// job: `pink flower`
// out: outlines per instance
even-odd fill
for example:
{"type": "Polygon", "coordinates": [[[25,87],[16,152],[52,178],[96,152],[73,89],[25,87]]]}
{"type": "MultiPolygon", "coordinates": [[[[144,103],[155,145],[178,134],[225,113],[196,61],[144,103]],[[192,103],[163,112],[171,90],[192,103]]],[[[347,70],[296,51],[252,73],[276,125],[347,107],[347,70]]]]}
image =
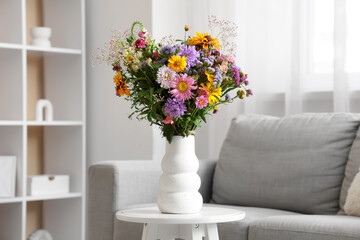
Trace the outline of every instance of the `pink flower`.
{"type": "Polygon", "coordinates": [[[162,123],[167,124],[174,124],[173,118],[168,114],[167,113],[167,117],[162,121],[162,123]]]}
{"type": "Polygon", "coordinates": [[[174,89],[169,92],[176,98],[184,101],[191,98],[195,94],[190,90],[194,90],[198,87],[194,86],[195,82],[193,78],[189,77],[185,74],[180,74],[180,76],[173,78],[171,84],[170,82],[170,87],[174,89]]]}
{"type": "Polygon", "coordinates": [[[135,42],[135,47],[141,49],[145,48],[147,44],[148,45],[149,44],[145,39],[139,38],[141,39],[137,39],[135,42]]]}
{"type": "Polygon", "coordinates": [[[205,95],[201,95],[197,97],[195,103],[196,107],[200,109],[201,109],[207,106],[208,102],[208,97],[205,96],[205,95]]]}
{"type": "Polygon", "coordinates": [[[201,90],[200,88],[198,92],[199,96],[203,96],[207,98],[209,97],[209,96],[206,90],[202,88],[201,90]]]}
{"type": "Polygon", "coordinates": [[[142,32],[141,30],[138,34],[138,35],[140,38],[144,38],[146,34],[146,32],[142,32]]]}
{"type": "Polygon", "coordinates": [[[226,59],[230,62],[234,64],[235,64],[235,61],[231,55],[226,55],[226,59]]]}

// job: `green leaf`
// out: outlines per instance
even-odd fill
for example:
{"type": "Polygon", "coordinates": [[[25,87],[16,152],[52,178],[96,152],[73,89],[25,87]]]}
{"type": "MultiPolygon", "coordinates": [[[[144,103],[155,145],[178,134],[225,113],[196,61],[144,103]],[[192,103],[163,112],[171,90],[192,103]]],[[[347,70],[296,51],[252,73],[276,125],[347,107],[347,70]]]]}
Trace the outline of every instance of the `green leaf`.
{"type": "Polygon", "coordinates": [[[174,135],[175,131],[172,125],[170,124],[165,124],[162,129],[163,131],[163,135],[167,140],[170,144],[171,143],[173,135],[174,135]]]}
{"type": "Polygon", "coordinates": [[[201,119],[206,123],[205,112],[203,111],[201,111],[200,114],[201,119]]]}

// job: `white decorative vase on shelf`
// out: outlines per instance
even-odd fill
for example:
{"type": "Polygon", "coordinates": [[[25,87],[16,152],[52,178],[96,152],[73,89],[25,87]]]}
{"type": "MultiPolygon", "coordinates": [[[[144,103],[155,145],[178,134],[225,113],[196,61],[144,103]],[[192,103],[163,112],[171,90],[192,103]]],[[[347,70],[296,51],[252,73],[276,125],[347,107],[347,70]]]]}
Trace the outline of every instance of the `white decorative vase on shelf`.
{"type": "Polygon", "coordinates": [[[30,32],[32,39],[30,43],[31,45],[40,47],[44,47],[48,48],[51,47],[51,43],[49,39],[51,36],[51,28],[47,27],[33,27],[35,28],[31,28],[30,32]]]}
{"type": "Polygon", "coordinates": [[[203,204],[203,200],[201,195],[198,191],[201,185],[201,181],[197,171],[199,167],[199,162],[195,152],[195,139],[193,135],[187,137],[177,136],[173,136],[172,142],[170,145],[167,141],[166,152],[162,160],[161,165],[163,173],[160,178],[160,184],[161,192],[157,198],[157,202],[159,210],[164,213],[187,214],[200,212],[203,204]]]}

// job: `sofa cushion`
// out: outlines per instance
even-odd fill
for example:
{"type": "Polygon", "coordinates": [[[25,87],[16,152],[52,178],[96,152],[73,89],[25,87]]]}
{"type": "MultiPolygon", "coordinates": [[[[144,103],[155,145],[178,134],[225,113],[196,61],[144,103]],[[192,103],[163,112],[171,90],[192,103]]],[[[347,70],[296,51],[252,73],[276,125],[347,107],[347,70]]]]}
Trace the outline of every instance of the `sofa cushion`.
{"type": "Polygon", "coordinates": [[[282,209],[297,212],[319,214],[335,214],[339,208],[339,195],[349,151],[359,126],[359,115],[351,114],[332,114],[318,113],[316,114],[302,114],[281,118],[257,115],[246,115],[239,116],[233,120],[222,148],[214,176],[212,200],[216,203],[282,209]]]}
{"type": "Polygon", "coordinates": [[[259,240],[257,239],[266,240],[311,240],[315,239],[320,240],[356,240],[360,239],[360,218],[348,216],[340,216],[332,215],[334,216],[314,215],[295,215],[293,216],[277,216],[260,219],[252,223],[251,224],[249,230],[249,240],[259,240]]]}
{"type": "Polygon", "coordinates": [[[248,230],[251,223],[259,219],[271,216],[286,215],[297,215],[299,214],[287,211],[272,209],[263,208],[247,207],[237,207],[233,206],[221,205],[223,207],[227,207],[237,209],[245,212],[246,214],[245,218],[239,221],[224,223],[219,223],[218,225],[219,239],[224,240],[248,240],[248,230]]]}
{"type": "Polygon", "coordinates": [[[337,214],[344,214],[344,204],[345,204],[350,186],[355,176],[358,172],[360,167],[360,128],[357,132],[357,134],[355,139],[350,150],[348,160],[345,171],[345,176],[342,184],[340,196],[340,210],[337,214]]]}
{"type": "Polygon", "coordinates": [[[344,203],[344,208],[345,212],[347,215],[356,216],[360,217],[360,171],[355,177],[348,191],[348,192],[345,204],[344,203]]]}

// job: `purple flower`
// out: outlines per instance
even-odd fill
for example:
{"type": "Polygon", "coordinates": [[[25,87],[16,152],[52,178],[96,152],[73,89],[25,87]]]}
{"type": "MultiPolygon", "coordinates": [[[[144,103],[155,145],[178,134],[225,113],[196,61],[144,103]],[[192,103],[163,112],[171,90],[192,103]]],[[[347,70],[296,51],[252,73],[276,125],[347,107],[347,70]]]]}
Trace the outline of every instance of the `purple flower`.
{"type": "Polygon", "coordinates": [[[221,83],[223,79],[221,71],[217,66],[215,69],[215,71],[214,82],[217,83],[221,83]]]}
{"type": "Polygon", "coordinates": [[[244,82],[246,86],[250,83],[246,80],[245,82],[244,82]]]}
{"type": "Polygon", "coordinates": [[[172,46],[168,45],[166,46],[164,46],[163,49],[162,47],[160,51],[162,54],[169,55],[173,55],[176,51],[179,46],[179,45],[172,46]]]}
{"type": "Polygon", "coordinates": [[[229,93],[227,93],[226,96],[226,100],[230,102],[231,102],[232,99],[229,93]]]}
{"type": "Polygon", "coordinates": [[[189,70],[190,68],[191,67],[196,66],[197,62],[198,62],[197,60],[200,56],[200,54],[196,51],[195,46],[191,46],[183,45],[181,48],[180,53],[179,51],[178,56],[187,58],[186,59],[186,64],[187,62],[186,69],[189,70]]]}
{"type": "Polygon", "coordinates": [[[241,82],[245,82],[246,78],[247,80],[247,75],[243,75],[245,76],[241,77],[241,82]]]}
{"type": "Polygon", "coordinates": [[[160,60],[159,63],[163,64],[167,62],[168,60],[168,58],[164,58],[160,60]]]}
{"type": "Polygon", "coordinates": [[[212,74],[215,73],[215,69],[211,67],[210,67],[207,69],[208,73],[212,74]]]}
{"type": "Polygon", "coordinates": [[[248,89],[247,92],[246,96],[250,96],[254,94],[253,93],[251,89],[248,89]]]}
{"type": "Polygon", "coordinates": [[[185,111],[187,111],[187,109],[184,103],[184,101],[174,98],[174,99],[169,98],[165,104],[165,113],[169,114],[170,116],[174,118],[179,117],[183,115],[184,115],[185,111]]]}
{"type": "Polygon", "coordinates": [[[165,47],[161,48],[160,52],[163,54],[169,55],[173,54],[174,50],[172,46],[166,45],[168,46],[163,46],[165,47]]]}
{"type": "Polygon", "coordinates": [[[147,63],[145,59],[143,62],[142,60],[141,68],[142,68],[146,67],[147,63]]]}
{"type": "Polygon", "coordinates": [[[239,67],[235,66],[237,65],[232,65],[231,68],[231,75],[234,79],[236,85],[240,86],[240,71],[239,67]]]}
{"type": "Polygon", "coordinates": [[[202,61],[203,59],[203,64],[206,66],[212,66],[213,65],[213,61],[212,63],[208,58],[203,58],[202,61]]]}
{"type": "Polygon", "coordinates": [[[166,63],[168,59],[166,58],[164,58],[160,60],[159,63],[166,63]]]}

